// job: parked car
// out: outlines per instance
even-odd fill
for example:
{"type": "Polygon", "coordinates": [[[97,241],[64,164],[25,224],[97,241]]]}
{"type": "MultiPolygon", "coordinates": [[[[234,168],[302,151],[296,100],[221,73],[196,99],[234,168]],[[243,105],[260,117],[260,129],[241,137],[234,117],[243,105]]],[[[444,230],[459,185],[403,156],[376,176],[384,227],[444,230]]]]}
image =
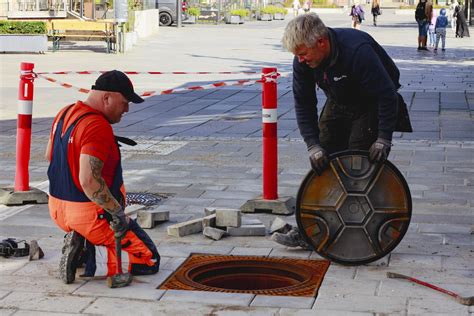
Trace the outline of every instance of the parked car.
{"type": "MultiPolygon", "coordinates": [[[[169,26],[177,21],[176,8],[177,4],[177,0],[156,0],[156,6],[159,10],[159,20],[160,26],[169,26]]],[[[185,14],[187,7],[187,3],[183,0],[182,3],[182,20],[186,19],[185,18],[185,14]]]]}

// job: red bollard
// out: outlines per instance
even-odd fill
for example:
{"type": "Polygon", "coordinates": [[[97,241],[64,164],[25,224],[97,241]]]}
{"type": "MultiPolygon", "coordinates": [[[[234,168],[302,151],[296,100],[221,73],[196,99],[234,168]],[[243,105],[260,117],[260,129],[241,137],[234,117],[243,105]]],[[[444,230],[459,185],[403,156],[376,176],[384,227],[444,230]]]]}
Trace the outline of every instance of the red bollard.
{"type": "Polygon", "coordinates": [[[263,151],[262,157],[263,163],[263,199],[270,200],[278,199],[277,169],[278,165],[277,138],[277,81],[276,83],[277,72],[277,68],[263,68],[262,71],[263,89],[262,98],[262,117],[263,151]],[[265,74],[274,74],[269,77],[265,74]],[[272,80],[267,79],[272,78],[272,80]]]}
{"type": "Polygon", "coordinates": [[[34,64],[30,63],[21,63],[21,68],[18,99],[18,121],[17,125],[16,158],[16,171],[15,176],[14,191],[29,191],[29,165],[30,155],[31,139],[32,113],[34,78],[34,64]]]}

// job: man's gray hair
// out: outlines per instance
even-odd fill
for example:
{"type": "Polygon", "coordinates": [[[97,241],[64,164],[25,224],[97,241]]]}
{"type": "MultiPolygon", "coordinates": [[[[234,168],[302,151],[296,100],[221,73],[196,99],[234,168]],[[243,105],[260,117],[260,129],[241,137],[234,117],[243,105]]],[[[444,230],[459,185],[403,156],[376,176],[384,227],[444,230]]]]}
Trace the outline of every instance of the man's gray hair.
{"type": "Polygon", "coordinates": [[[306,14],[300,15],[289,22],[286,27],[282,40],[282,44],[284,48],[293,53],[295,53],[297,47],[303,45],[309,48],[311,48],[315,46],[318,39],[323,38],[328,36],[328,29],[316,13],[308,13],[306,14]]]}

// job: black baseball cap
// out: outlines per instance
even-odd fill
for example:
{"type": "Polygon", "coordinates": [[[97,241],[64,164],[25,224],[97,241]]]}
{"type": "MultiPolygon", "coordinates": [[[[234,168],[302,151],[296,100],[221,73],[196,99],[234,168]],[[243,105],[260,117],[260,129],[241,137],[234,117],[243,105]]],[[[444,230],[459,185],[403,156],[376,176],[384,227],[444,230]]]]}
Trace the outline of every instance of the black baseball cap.
{"type": "Polygon", "coordinates": [[[134,92],[133,85],[131,81],[123,72],[117,70],[113,70],[104,73],[99,76],[91,89],[94,90],[117,92],[121,93],[129,102],[138,103],[144,102],[144,100],[138,95],[134,92]]]}

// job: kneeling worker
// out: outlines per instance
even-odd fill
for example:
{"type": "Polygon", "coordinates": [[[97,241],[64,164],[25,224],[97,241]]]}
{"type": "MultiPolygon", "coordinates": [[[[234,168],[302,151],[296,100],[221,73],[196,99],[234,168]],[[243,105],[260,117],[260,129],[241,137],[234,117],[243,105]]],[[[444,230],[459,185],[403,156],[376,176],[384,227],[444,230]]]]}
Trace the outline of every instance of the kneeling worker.
{"type": "Polygon", "coordinates": [[[50,162],[48,173],[50,185],[49,207],[50,215],[57,225],[67,233],[60,262],[60,277],[67,285],[74,281],[84,246],[85,238],[90,244],[105,246],[107,250],[107,276],[115,275],[117,266],[114,234],[121,239],[122,248],[129,254],[129,272],[133,275],[145,275],[158,273],[160,258],[155,245],[146,233],[132,220],[125,215],[125,191],[123,183],[120,150],[114,136],[111,124],[118,123],[124,113],[128,112],[130,102],[139,103],[145,101],[135,93],[130,79],[122,72],[114,70],[101,74],[84,102],[79,101],[62,109],[57,115],[54,120],[45,156],[50,162]],[[110,226],[112,219],[116,225],[110,226]]]}

